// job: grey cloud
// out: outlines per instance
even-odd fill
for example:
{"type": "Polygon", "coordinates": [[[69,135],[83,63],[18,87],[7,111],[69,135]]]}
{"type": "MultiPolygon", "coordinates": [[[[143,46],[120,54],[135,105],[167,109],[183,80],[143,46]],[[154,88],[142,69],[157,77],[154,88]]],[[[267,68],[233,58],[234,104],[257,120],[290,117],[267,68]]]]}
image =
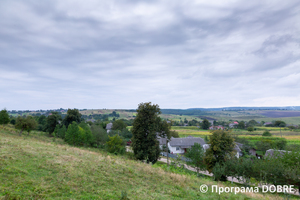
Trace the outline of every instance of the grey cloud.
{"type": "Polygon", "coordinates": [[[0,104],[10,109],[32,109],[66,107],[91,108],[135,108],[141,101],[151,101],[163,107],[175,108],[235,106],[267,104],[276,88],[280,104],[286,100],[296,103],[298,84],[294,80],[298,80],[297,64],[300,58],[299,41],[299,27],[294,25],[295,19],[300,17],[297,11],[299,4],[296,0],[279,4],[275,2],[262,2],[258,1],[229,3],[213,1],[200,4],[196,2],[152,1],[110,1],[106,2],[92,1],[41,1],[1,1],[0,12],[1,21],[0,38],[0,83],[8,83],[11,87],[0,86],[0,91],[8,95],[0,98],[0,104]],[[22,102],[16,100],[22,95],[22,102]],[[231,98],[218,98],[222,96],[231,98]]]}

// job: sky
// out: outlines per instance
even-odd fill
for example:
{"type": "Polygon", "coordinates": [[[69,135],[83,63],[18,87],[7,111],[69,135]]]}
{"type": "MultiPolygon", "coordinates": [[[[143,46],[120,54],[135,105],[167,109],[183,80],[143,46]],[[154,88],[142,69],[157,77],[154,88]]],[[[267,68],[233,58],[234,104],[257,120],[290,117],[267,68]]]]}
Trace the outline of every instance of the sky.
{"type": "Polygon", "coordinates": [[[152,102],[162,108],[184,109],[189,108],[210,108],[236,106],[300,106],[300,0],[265,0],[241,1],[227,0],[211,1],[183,0],[179,1],[169,0],[160,1],[112,0],[107,1],[91,0],[46,0],[42,1],[30,0],[0,0],[0,109],[17,110],[29,110],[62,108],[97,109],[136,109],[141,102],[152,102]]]}

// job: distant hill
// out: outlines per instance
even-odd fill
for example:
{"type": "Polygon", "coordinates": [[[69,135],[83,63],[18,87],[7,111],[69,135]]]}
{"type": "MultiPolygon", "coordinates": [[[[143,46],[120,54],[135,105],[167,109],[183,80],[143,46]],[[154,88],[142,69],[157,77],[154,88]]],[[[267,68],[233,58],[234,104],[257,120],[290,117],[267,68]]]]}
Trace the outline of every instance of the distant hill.
{"type": "Polygon", "coordinates": [[[284,107],[230,107],[214,108],[190,108],[186,110],[193,110],[210,111],[214,111],[231,110],[300,110],[300,106],[288,106],[284,107]]]}

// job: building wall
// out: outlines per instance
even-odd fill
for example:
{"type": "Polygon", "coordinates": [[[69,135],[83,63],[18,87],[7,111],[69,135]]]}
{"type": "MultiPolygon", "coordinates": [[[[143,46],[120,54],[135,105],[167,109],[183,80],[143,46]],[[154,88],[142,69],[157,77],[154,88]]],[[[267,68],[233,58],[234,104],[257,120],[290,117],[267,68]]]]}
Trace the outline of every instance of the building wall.
{"type": "Polygon", "coordinates": [[[182,149],[179,147],[178,146],[179,150],[176,150],[176,147],[169,146],[171,145],[168,143],[168,146],[170,150],[170,153],[176,154],[180,153],[178,154],[183,154],[184,153],[184,149],[182,149]]]}

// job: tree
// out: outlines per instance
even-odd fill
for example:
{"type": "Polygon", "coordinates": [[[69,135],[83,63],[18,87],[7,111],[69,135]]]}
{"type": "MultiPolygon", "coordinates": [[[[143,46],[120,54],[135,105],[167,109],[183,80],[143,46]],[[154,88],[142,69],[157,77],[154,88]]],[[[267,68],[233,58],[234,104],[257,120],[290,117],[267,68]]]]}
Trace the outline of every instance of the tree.
{"type": "Polygon", "coordinates": [[[70,123],[75,122],[79,124],[82,120],[82,115],[80,114],[78,109],[68,109],[66,117],[63,119],[63,123],[68,129],[69,124],[72,124],[70,123]]]}
{"type": "Polygon", "coordinates": [[[158,160],[160,152],[159,144],[157,138],[157,134],[156,134],[159,125],[158,122],[162,120],[160,118],[158,115],[161,113],[158,105],[151,105],[151,102],[147,103],[140,103],[137,110],[137,114],[133,123],[132,132],[133,136],[131,145],[135,156],[138,160],[145,160],[149,163],[150,162],[154,163],[158,160]]]}
{"type": "Polygon", "coordinates": [[[94,138],[94,142],[95,146],[96,146],[99,148],[101,146],[105,147],[104,146],[108,140],[108,135],[105,129],[100,125],[93,124],[91,127],[92,134],[94,138]]]}
{"type": "Polygon", "coordinates": [[[119,130],[120,131],[127,127],[127,126],[123,120],[119,119],[120,120],[115,120],[113,123],[112,130],[119,130]]]}
{"type": "Polygon", "coordinates": [[[285,127],[286,125],[287,124],[283,121],[277,120],[276,122],[275,120],[274,126],[277,127],[285,127]]]}
{"type": "Polygon", "coordinates": [[[207,130],[209,129],[210,124],[208,120],[206,119],[204,119],[202,123],[202,129],[207,130]]]}
{"type": "Polygon", "coordinates": [[[207,171],[212,172],[213,168],[217,162],[221,165],[223,165],[225,161],[225,160],[230,158],[233,156],[234,140],[230,135],[229,132],[221,130],[216,130],[210,135],[208,144],[210,144],[210,147],[206,150],[204,160],[207,166],[207,171]]]}
{"type": "Polygon", "coordinates": [[[15,128],[20,130],[19,136],[20,135],[21,137],[23,130],[24,132],[24,130],[28,132],[28,136],[30,132],[30,131],[36,128],[37,124],[37,123],[33,118],[32,116],[28,116],[25,118],[19,116],[16,121],[16,123],[15,128]]]}
{"type": "Polygon", "coordinates": [[[38,119],[37,122],[38,120],[38,128],[36,128],[40,131],[46,131],[47,127],[46,128],[47,120],[47,119],[45,115],[41,115],[38,119]]]}
{"type": "Polygon", "coordinates": [[[262,136],[272,136],[272,134],[267,130],[263,132],[262,136]]]}
{"type": "Polygon", "coordinates": [[[62,119],[60,114],[57,112],[52,112],[52,115],[49,115],[46,120],[46,129],[49,133],[51,135],[54,131],[56,127],[62,119]]]}
{"type": "Polygon", "coordinates": [[[197,143],[195,143],[189,150],[188,148],[187,154],[186,152],[185,157],[189,158],[191,160],[187,163],[194,165],[197,171],[197,177],[199,173],[199,170],[203,170],[207,167],[206,166],[204,162],[204,151],[201,145],[197,143]]]}
{"type": "Polygon", "coordinates": [[[251,120],[246,124],[249,126],[256,126],[258,124],[257,121],[253,120],[251,120]]]}
{"type": "Polygon", "coordinates": [[[111,153],[118,154],[124,154],[125,152],[125,143],[120,136],[116,135],[115,135],[111,137],[109,135],[108,138],[109,136],[109,141],[106,142],[107,151],[111,153]]]}
{"type": "Polygon", "coordinates": [[[14,125],[16,124],[16,119],[14,118],[13,117],[10,121],[11,124],[14,125]]]}
{"type": "Polygon", "coordinates": [[[6,109],[4,109],[0,111],[0,125],[1,123],[3,126],[3,128],[6,123],[7,125],[10,121],[9,115],[6,109]]]}
{"type": "Polygon", "coordinates": [[[250,132],[253,132],[254,130],[254,128],[253,127],[249,127],[246,129],[250,132]]]}
{"type": "Polygon", "coordinates": [[[67,130],[64,124],[63,126],[57,125],[54,132],[55,132],[55,135],[60,138],[65,139],[65,135],[67,130]]]}
{"type": "Polygon", "coordinates": [[[65,135],[65,141],[69,144],[74,145],[78,145],[79,141],[78,143],[79,137],[79,129],[78,124],[74,121],[73,120],[72,124],[69,125],[67,129],[67,131],[65,135]]]}
{"type": "Polygon", "coordinates": [[[79,128],[81,132],[80,137],[80,144],[85,146],[89,146],[93,144],[94,142],[94,138],[93,136],[90,128],[89,125],[84,122],[82,122],[79,124],[79,128]]]}
{"type": "Polygon", "coordinates": [[[245,123],[246,122],[242,121],[238,123],[240,124],[237,125],[237,128],[241,129],[245,129],[245,123]]]}

